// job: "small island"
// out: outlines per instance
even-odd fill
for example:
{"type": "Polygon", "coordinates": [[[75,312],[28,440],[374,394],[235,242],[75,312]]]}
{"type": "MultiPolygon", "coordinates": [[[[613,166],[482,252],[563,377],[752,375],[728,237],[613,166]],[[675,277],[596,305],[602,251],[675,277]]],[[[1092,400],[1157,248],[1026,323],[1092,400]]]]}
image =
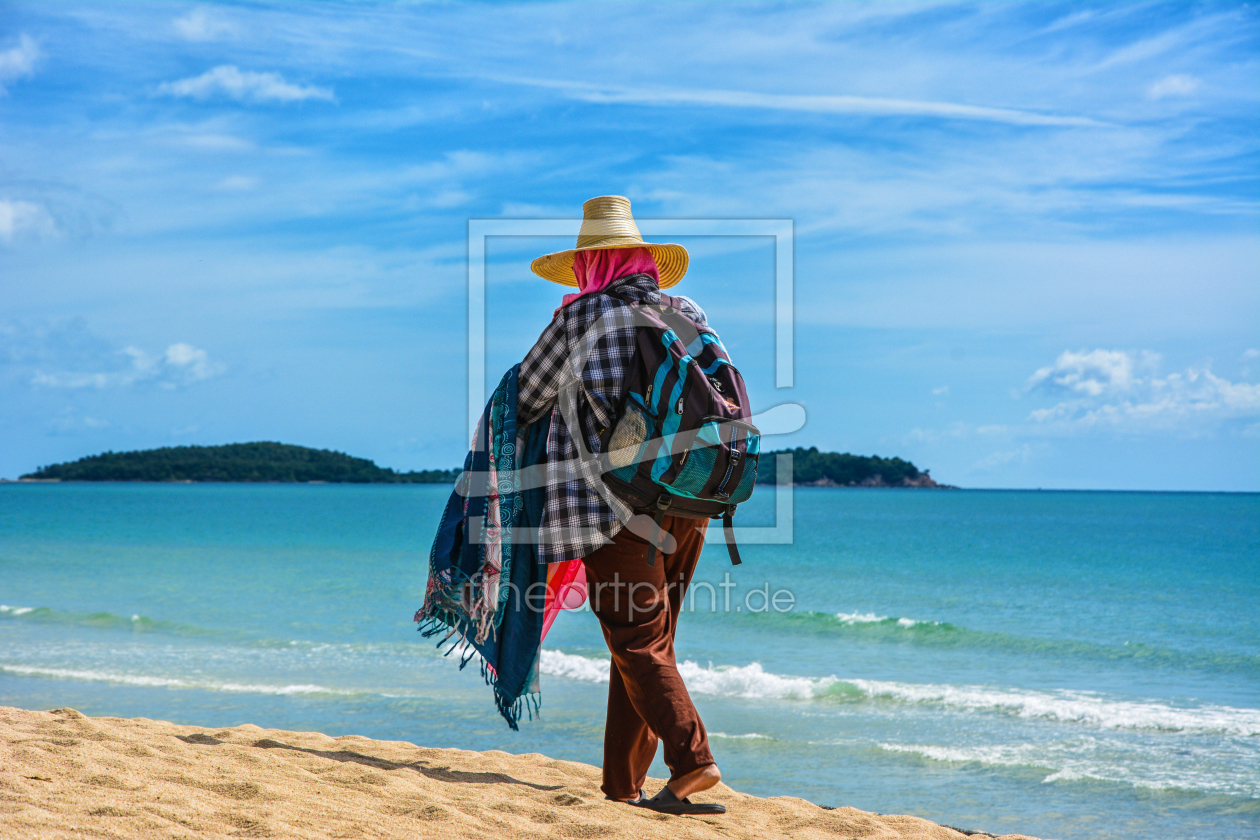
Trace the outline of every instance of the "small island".
{"type": "MultiPolygon", "coordinates": [[[[460,469],[438,469],[404,472],[377,466],[373,461],[334,451],[270,442],[257,442],[214,446],[182,446],[87,456],[76,461],[46,466],[19,478],[25,481],[220,482],[341,483],[450,484],[457,479],[460,469]]],[[[824,452],[814,447],[761,453],[757,483],[792,483],[799,486],[942,488],[926,471],[903,459],[824,452]],[[777,476],[777,454],[793,455],[793,476],[777,476]]]]}
{"type": "Polygon", "coordinates": [[[928,470],[920,470],[912,463],[897,457],[861,456],[846,453],[822,452],[815,447],[799,448],[760,453],[757,482],[770,484],[789,483],[799,486],[956,489],[950,485],[939,484],[931,478],[928,470]],[[777,457],[780,453],[793,455],[792,476],[777,476],[777,457]]]}
{"type": "Polygon", "coordinates": [[[441,484],[454,482],[461,470],[429,470],[401,472],[379,467],[372,461],[337,452],[271,442],[255,442],[215,446],[184,446],[118,453],[108,452],[42,468],[20,478],[26,481],[118,481],[172,482],[315,482],[338,483],[441,484]]]}

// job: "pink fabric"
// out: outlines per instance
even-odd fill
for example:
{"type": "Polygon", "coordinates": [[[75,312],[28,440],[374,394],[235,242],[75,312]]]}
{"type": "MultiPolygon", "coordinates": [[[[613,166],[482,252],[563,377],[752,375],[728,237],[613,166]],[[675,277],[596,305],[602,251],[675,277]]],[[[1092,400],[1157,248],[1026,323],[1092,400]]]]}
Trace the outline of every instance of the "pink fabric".
{"type": "Polygon", "coordinates": [[[561,610],[579,609],[585,602],[587,597],[587,581],[583,563],[581,559],[549,564],[542,630],[542,638],[544,638],[561,610]]]}
{"type": "Polygon", "coordinates": [[[589,294],[596,294],[609,286],[616,280],[629,275],[641,273],[649,275],[659,283],[658,268],[649,250],[645,248],[582,250],[575,254],[574,270],[579,286],[579,292],[564,295],[561,306],[556,309],[556,315],[564,307],[589,294]]]}
{"type": "Polygon", "coordinates": [[[579,609],[586,603],[588,591],[584,565],[579,565],[573,578],[569,583],[569,587],[560,597],[560,609],[565,610],[579,609]]]}

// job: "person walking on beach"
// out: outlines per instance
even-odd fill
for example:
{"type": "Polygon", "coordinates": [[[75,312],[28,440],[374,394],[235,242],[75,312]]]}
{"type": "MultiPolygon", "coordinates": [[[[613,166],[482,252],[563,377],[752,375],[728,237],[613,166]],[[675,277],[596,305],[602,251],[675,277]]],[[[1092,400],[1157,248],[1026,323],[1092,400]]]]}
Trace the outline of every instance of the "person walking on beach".
{"type": "MultiPolygon", "coordinates": [[[[623,405],[637,345],[632,305],[660,305],[662,290],[679,283],[688,268],[688,254],[681,245],[644,243],[624,196],[603,196],[586,201],[576,248],[535,259],[530,268],[541,277],[578,290],[568,295],[520,366],[517,411],[519,423],[531,423],[550,414],[545,463],[546,501],[539,530],[539,562],[584,561],[592,610],[599,621],[612,657],[605,733],[602,789],[607,798],[670,814],[724,814],[723,805],[692,803],[688,797],[717,785],[721,778],[704,726],[677,668],[673,641],[684,597],[704,544],[707,520],[657,514],[655,531],[624,527],[632,512],[606,489],[595,454],[600,453],[623,405]],[[671,773],[668,785],[651,799],[642,790],[659,741],[671,773]]],[[[675,296],[671,301],[698,328],[708,328],[705,313],[692,299],[675,296]]]]}

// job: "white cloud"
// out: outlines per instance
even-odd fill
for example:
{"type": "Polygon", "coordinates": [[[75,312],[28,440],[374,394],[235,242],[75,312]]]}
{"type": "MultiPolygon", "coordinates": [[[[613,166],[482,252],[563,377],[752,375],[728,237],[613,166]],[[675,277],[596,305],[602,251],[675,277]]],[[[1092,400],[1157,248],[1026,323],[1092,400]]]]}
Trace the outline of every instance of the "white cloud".
{"type": "MultiPolygon", "coordinates": [[[[1097,349],[1092,351],[1075,353],[1066,350],[1051,366],[1044,367],[1035,372],[1028,382],[1028,390],[1037,389],[1066,391],[1096,397],[1106,392],[1124,391],[1131,387],[1134,381],[1135,359],[1126,352],[1097,349]]],[[[1158,362],[1158,356],[1147,353],[1140,360],[1149,366],[1158,362]]]]}
{"type": "Polygon", "coordinates": [[[1052,406],[1030,412],[1033,422],[1069,428],[1101,427],[1135,431],[1160,428],[1199,431],[1222,420],[1260,417],[1260,385],[1230,382],[1203,368],[1158,375],[1159,355],[1145,350],[1135,354],[1124,351],[1099,349],[1087,352],[1064,352],[1053,365],[1039,369],[1030,379],[1028,389],[1069,397],[1052,406]]]}
{"type": "Polygon", "coordinates": [[[181,342],[169,346],[162,355],[152,355],[134,346],[128,346],[113,354],[113,359],[98,359],[98,366],[105,370],[65,370],[50,372],[37,369],[29,382],[36,386],[70,389],[101,389],[126,387],[143,382],[151,382],[161,387],[170,389],[220,375],[226,367],[221,363],[211,361],[206,351],[181,342]]]}
{"type": "Polygon", "coordinates": [[[169,346],[164,354],[165,372],[169,378],[181,380],[185,384],[213,377],[223,371],[224,367],[221,363],[212,362],[205,350],[181,342],[169,346]]]}
{"type": "Polygon", "coordinates": [[[332,101],[335,97],[331,89],[314,86],[306,86],[288,83],[279,73],[244,71],[232,65],[220,65],[198,76],[171,82],[162,83],[158,88],[158,93],[204,100],[216,96],[223,96],[240,101],[257,102],[290,102],[317,99],[332,101]]]}
{"type": "Polygon", "coordinates": [[[208,41],[234,33],[236,27],[231,23],[211,14],[205,8],[199,7],[184,16],[173,20],[172,24],[177,33],[187,40],[194,41],[208,41]]]}
{"type": "Polygon", "coordinates": [[[0,241],[11,244],[15,239],[25,236],[40,238],[57,233],[56,223],[45,207],[39,204],[21,200],[0,199],[0,241]]]}
{"type": "Polygon", "coordinates": [[[1260,350],[1253,348],[1249,348],[1243,352],[1242,357],[1245,360],[1251,360],[1260,357],[1260,350]]]}
{"type": "Polygon", "coordinates": [[[1149,98],[1157,100],[1173,96],[1187,96],[1193,93],[1201,85],[1201,80],[1193,76],[1181,74],[1175,74],[1164,77],[1152,84],[1147,91],[1149,98]]]}
{"type": "Polygon", "coordinates": [[[950,389],[951,388],[947,385],[931,389],[931,393],[936,396],[945,396],[949,394],[950,389]]]}
{"type": "Polygon", "coordinates": [[[24,33],[19,38],[18,45],[0,52],[0,97],[7,93],[5,85],[14,80],[33,74],[35,63],[41,54],[37,42],[24,33]]]}

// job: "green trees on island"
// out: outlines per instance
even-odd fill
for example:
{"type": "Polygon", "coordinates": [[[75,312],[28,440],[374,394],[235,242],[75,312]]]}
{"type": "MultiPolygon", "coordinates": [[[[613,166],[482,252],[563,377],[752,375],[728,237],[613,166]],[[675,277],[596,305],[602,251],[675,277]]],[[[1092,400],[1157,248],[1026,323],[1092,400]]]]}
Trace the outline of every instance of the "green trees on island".
{"type": "Polygon", "coordinates": [[[938,487],[925,470],[921,471],[912,463],[899,458],[881,458],[877,456],[859,456],[845,453],[821,452],[815,447],[763,452],[759,458],[758,483],[785,483],[853,486],[938,487]],[[776,474],[777,460],[775,456],[782,453],[790,453],[793,457],[792,476],[781,477],[776,474]]]}
{"type": "Polygon", "coordinates": [[[427,470],[403,473],[377,466],[374,462],[337,452],[271,442],[255,442],[217,446],[184,446],[120,453],[109,452],[43,468],[21,478],[72,481],[183,481],[264,482],[396,483],[452,483],[461,470],[427,470]]]}

